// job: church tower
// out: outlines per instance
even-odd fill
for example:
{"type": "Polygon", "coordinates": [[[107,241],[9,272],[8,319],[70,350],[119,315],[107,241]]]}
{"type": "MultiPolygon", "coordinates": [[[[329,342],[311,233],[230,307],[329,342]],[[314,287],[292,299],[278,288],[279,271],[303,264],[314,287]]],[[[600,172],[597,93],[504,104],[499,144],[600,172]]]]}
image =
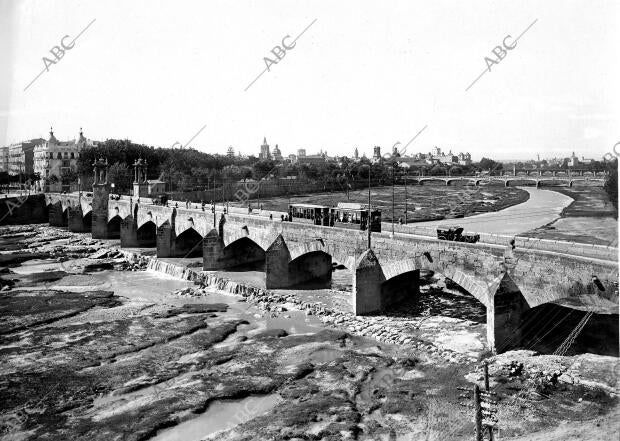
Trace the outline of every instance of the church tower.
{"type": "Polygon", "coordinates": [[[263,143],[260,148],[259,159],[265,160],[270,159],[271,159],[271,153],[270,155],[269,145],[267,144],[266,137],[264,137],[264,139],[263,143]]]}

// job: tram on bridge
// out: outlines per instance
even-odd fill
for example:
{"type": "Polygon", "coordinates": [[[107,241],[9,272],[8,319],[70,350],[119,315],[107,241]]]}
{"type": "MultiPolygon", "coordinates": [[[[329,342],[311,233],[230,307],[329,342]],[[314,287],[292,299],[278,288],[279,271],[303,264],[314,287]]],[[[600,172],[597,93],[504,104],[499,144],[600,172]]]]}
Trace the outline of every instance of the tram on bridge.
{"type": "MultiPolygon", "coordinates": [[[[335,207],[320,205],[295,203],[297,204],[289,204],[288,215],[288,220],[292,222],[298,222],[311,223],[315,225],[329,226],[333,226],[356,229],[363,231],[367,230],[368,220],[368,206],[363,204],[344,203],[340,203],[335,207]]],[[[381,232],[381,211],[376,209],[371,209],[370,214],[370,228],[372,232],[381,232]]]]}

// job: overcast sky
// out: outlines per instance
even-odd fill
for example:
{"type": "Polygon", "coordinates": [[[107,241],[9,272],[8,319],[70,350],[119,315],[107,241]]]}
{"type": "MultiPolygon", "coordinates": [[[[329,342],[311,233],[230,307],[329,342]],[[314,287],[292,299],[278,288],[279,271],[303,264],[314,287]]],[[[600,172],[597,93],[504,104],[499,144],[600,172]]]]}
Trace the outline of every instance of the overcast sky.
{"type": "Polygon", "coordinates": [[[469,151],[476,160],[483,156],[501,159],[569,156],[573,150],[580,156],[601,158],[619,139],[620,72],[618,58],[620,2],[614,1],[362,1],[114,1],[0,0],[0,145],[35,137],[47,138],[50,124],[59,140],[75,139],[81,126],[90,139],[124,138],[154,146],[184,144],[205,127],[189,145],[207,152],[224,153],[229,145],[245,154],[257,154],[264,135],[272,146],[278,144],[285,155],[304,147],[310,155],[322,149],[333,155],[352,154],[355,146],[370,155],[375,144],[388,151],[397,141],[403,145],[425,127],[406,153],[427,152],[435,145],[454,152],[469,151]],[[533,23],[514,48],[468,89],[464,90],[488,67],[484,57],[498,59],[491,51],[509,34],[508,45],[533,23]],[[283,58],[244,90],[266,68],[264,57],[276,58],[269,52],[288,34],[287,45],[312,23],[283,58]],[[57,61],[49,51],[63,40],[67,44],[90,24],[67,53],[24,90],[45,67],[43,56],[57,61]]]}

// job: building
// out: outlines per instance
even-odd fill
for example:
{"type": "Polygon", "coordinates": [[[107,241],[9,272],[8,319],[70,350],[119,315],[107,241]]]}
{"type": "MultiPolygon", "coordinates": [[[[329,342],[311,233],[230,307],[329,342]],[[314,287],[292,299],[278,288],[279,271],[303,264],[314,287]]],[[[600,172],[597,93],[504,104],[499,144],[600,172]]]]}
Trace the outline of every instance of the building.
{"type": "Polygon", "coordinates": [[[470,165],[472,162],[470,153],[460,153],[457,155],[453,154],[451,150],[447,153],[443,152],[441,148],[436,146],[427,154],[420,154],[415,156],[420,160],[425,160],[428,164],[465,165],[470,165]]]}
{"type": "Polygon", "coordinates": [[[458,156],[458,161],[459,165],[471,165],[472,162],[470,153],[466,152],[467,153],[460,153],[456,156],[458,156]]]}
{"type": "Polygon", "coordinates": [[[0,147],[0,172],[7,172],[8,174],[9,168],[9,147],[7,146],[5,147],[0,147]]]}
{"type": "Polygon", "coordinates": [[[306,150],[304,149],[298,149],[297,153],[297,157],[299,158],[307,156],[306,155],[306,150]]]}
{"type": "Polygon", "coordinates": [[[264,137],[264,139],[263,143],[260,148],[259,159],[264,160],[272,159],[271,158],[271,153],[270,155],[269,145],[267,144],[266,137],[264,137]]]}
{"type": "Polygon", "coordinates": [[[282,161],[283,158],[280,150],[277,144],[276,145],[273,151],[273,159],[278,161],[282,161]]]}
{"type": "Polygon", "coordinates": [[[34,148],[34,172],[40,174],[42,180],[41,184],[46,186],[52,191],[68,191],[68,183],[62,184],[62,177],[72,172],[77,172],[77,163],[81,150],[85,148],[95,146],[97,142],[84,138],[81,127],[78,140],[64,141],[58,141],[53,132],[52,128],[50,128],[50,136],[47,141],[43,140],[34,148]]]}
{"type": "Polygon", "coordinates": [[[354,154],[354,158],[356,161],[359,160],[359,152],[357,147],[355,147],[354,154]]]}
{"type": "Polygon", "coordinates": [[[229,146],[227,152],[227,157],[232,158],[234,157],[234,150],[232,146],[229,146]]]}
{"type": "Polygon", "coordinates": [[[21,173],[30,174],[34,173],[34,149],[36,145],[44,141],[43,139],[33,139],[31,140],[13,144],[8,147],[8,172],[12,175],[17,175],[21,173]]]}
{"type": "Polygon", "coordinates": [[[379,161],[381,158],[381,150],[380,146],[374,146],[373,153],[373,161],[379,161]]]}
{"type": "Polygon", "coordinates": [[[579,165],[579,159],[578,159],[573,150],[572,155],[569,159],[568,166],[571,167],[575,167],[579,165]]]}
{"type": "Polygon", "coordinates": [[[298,155],[297,162],[299,164],[317,165],[321,164],[325,164],[326,160],[326,159],[325,155],[321,154],[315,155],[308,155],[304,154],[305,155],[301,156],[298,155]]]}

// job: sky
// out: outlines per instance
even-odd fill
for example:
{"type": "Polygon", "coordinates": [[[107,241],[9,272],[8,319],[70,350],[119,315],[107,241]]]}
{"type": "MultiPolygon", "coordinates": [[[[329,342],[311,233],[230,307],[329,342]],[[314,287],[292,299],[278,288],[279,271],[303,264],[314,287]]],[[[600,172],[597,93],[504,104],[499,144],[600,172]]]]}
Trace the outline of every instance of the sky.
{"type": "Polygon", "coordinates": [[[355,147],[370,156],[376,144],[385,152],[399,141],[401,148],[419,133],[405,153],[428,152],[434,145],[453,152],[470,152],[475,161],[483,156],[505,160],[570,156],[573,151],[580,157],[600,158],[619,141],[620,105],[620,71],[618,57],[620,2],[614,1],[359,1],[141,1],[0,0],[0,145],[37,137],[48,138],[51,125],[58,140],[75,139],[81,126],[86,137],[97,140],[120,138],[155,146],[188,145],[201,151],[224,154],[230,145],[240,153],[257,155],[264,137],[286,155],[304,147],[309,155],[323,150],[332,155],[352,155],[355,147]],[[513,48],[500,58],[491,51],[504,42],[513,48]],[[57,58],[49,51],[63,43],[71,47],[57,58]]]}

